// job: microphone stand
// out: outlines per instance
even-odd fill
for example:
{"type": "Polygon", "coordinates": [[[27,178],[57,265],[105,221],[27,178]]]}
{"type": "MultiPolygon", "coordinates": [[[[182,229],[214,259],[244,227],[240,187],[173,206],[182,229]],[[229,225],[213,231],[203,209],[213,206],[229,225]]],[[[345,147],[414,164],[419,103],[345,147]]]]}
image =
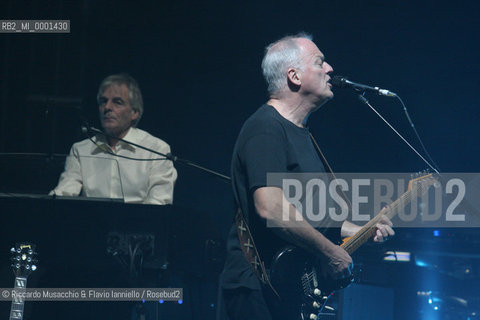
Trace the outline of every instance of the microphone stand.
{"type": "Polygon", "coordinates": [[[93,127],[87,127],[83,126],[82,131],[88,135],[88,132],[91,131],[97,134],[100,134],[108,138],[115,139],[134,146],[139,148],[161,156],[173,162],[179,162],[189,166],[193,167],[217,177],[221,178],[225,182],[229,183],[231,180],[231,178],[225,175],[221,174],[217,172],[201,166],[193,162],[186,159],[182,159],[178,157],[171,154],[172,153],[165,154],[141,145],[132,142],[127,140],[110,135],[100,130],[93,127]]]}
{"type": "Polygon", "coordinates": [[[400,137],[417,155],[435,172],[439,175],[439,171],[434,167],[416,150],[399,132],[381,115],[369,102],[364,96],[365,91],[358,95],[360,101],[365,104],[373,110],[381,120],[382,120],[400,137]]]}

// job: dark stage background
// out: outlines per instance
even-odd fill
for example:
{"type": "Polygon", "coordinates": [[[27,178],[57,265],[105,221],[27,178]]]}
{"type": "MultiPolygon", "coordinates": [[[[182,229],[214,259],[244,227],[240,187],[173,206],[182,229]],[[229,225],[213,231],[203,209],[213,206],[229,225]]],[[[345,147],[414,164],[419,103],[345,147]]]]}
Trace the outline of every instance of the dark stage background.
{"type": "MultiPolygon", "coordinates": [[[[172,153],[229,176],[230,158],[236,136],[244,120],[268,99],[260,68],[264,46],[284,35],[303,31],[310,32],[337,74],[346,75],[352,80],[392,90],[402,97],[425,145],[443,172],[478,172],[480,152],[478,142],[480,66],[479,57],[480,3],[473,1],[213,1],[155,1],[24,1],[4,0],[0,5],[0,19],[69,19],[72,25],[70,34],[0,34],[0,152],[10,154],[1,156],[1,191],[45,194],[56,184],[64,159],[57,155],[67,154],[72,143],[84,139],[79,128],[84,119],[99,128],[95,99],[99,83],[107,74],[127,72],[137,79],[143,93],[145,113],[138,126],[171,144],[172,153]],[[11,153],[38,153],[47,155],[28,156],[11,153]]],[[[426,165],[349,90],[334,89],[335,99],[325,105],[310,118],[309,125],[336,172],[414,172],[425,169],[426,165]]],[[[230,186],[215,178],[191,168],[176,164],[179,176],[175,192],[175,204],[205,212],[214,217],[219,237],[225,236],[232,217],[233,207],[230,186]]],[[[416,147],[420,147],[397,99],[369,95],[370,102],[416,147]]],[[[479,237],[473,231],[463,243],[479,242],[479,237]]],[[[423,317],[414,309],[408,318],[423,317]]],[[[406,315],[395,308],[397,320],[406,315]]],[[[478,265],[478,257],[474,256],[471,263],[478,265]]]]}

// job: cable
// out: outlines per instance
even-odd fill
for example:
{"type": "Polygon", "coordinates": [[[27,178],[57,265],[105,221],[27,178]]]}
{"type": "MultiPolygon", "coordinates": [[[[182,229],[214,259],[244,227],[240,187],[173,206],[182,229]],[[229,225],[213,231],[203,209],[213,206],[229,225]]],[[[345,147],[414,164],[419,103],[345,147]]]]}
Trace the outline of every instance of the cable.
{"type": "Polygon", "coordinates": [[[381,119],[404,141],[427,165],[439,175],[439,171],[434,167],[416,150],[399,132],[381,115],[369,102],[363,95],[364,94],[359,94],[359,99],[373,110],[377,115],[381,119]]]}
{"type": "Polygon", "coordinates": [[[406,117],[410,124],[422,148],[429,160],[431,161],[438,171],[441,171],[439,167],[432,158],[423,143],[423,142],[418,133],[415,126],[414,126],[413,122],[410,117],[407,109],[402,99],[396,94],[395,93],[395,97],[399,100],[403,107],[406,117]]]}

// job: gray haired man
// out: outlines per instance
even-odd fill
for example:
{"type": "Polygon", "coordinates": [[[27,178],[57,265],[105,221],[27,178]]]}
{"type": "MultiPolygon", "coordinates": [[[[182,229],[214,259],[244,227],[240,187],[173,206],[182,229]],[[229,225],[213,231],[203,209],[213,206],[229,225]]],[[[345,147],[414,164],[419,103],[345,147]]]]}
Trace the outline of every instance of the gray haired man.
{"type": "Polygon", "coordinates": [[[143,113],[143,100],[137,81],[127,74],[115,74],[107,77],[100,83],[97,99],[101,124],[106,135],[98,134],[90,139],[86,139],[73,145],[67,158],[64,171],[61,175],[57,187],[49,193],[61,196],[76,196],[81,195],[89,197],[112,198],[120,198],[127,202],[153,204],[171,204],[173,200],[173,192],[177,174],[172,162],[157,155],[119,140],[122,139],[157,151],[163,154],[170,154],[170,146],[162,140],[136,127],[143,113]]]}
{"type": "MultiPolygon", "coordinates": [[[[286,245],[295,245],[321,258],[323,269],[334,278],[345,273],[350,268],[352,260],[349,254],[306,221],[294,218],[301,215],[294,206],[287,201],[280,186],[267,185],[267,173],[274,172],[286,173],[325,172],[325,168],[313,143],[306,122],[310,114],[334,96],[329,82],[333,67],[326,62],[325,56],[307,34],[285,37],[267,46],[262,64],[263,73],[268,86],[269,100],[262,106],[244,123],[235,145],[232,160],[232,182],[235,201],[249,227],[260,257],[269,269],[269,261],[277,251],[286,245]],[[283,219],[285,213],[292,219],[283,219]],[[268,227],[274,224],[275,228],[268,227]]],[[[230,231],[227,246],[227,256],[224,270],[220,278],[220,288],[217,318],[235,320],[271,320],[274,310],[265,297],[268,288],[252,267],[258,260],[247,261],[248,257],[243,251],[242,247],[248,246],[250,251],[252,242],[238,239],[245,229],[241,224],[234,223],[230,231]]],[[[347,221],[334,223],[325,219],[320,229],[338,229],[336,238],[352,236],[361,228],[347,221]]],[[[377,224],[373,241],[380,242],[393,233],[390,220],[386,219],[377,224]]],[[[275,316],[279,319],[287,319],[285,314],[275,316]]]]}

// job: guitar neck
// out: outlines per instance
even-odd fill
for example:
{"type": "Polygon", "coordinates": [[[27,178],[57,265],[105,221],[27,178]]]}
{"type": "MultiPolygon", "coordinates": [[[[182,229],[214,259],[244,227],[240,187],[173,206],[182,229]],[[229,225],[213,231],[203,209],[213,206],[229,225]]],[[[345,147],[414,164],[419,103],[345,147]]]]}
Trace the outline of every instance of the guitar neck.
{"type": "Polygon", "coordinates": [[[347,239],[341,246],[343,248],[350,254],[354,253],[358,248],[366,242],[373,236],[376,231],[376,224],[381,218],[384,215],[391,219],[412,200],[412,191],[407,191],[399,198],[390,205],[381,210],[379,214],[377,215],[366,224],[353,236],[347,239]]]}
{"type": "Polygon", "coordinates": [[[11,310],[9,320],[21,320],[23,319],[24,307],[24,301],[23,296],[22,294],[26,292],[27,278],[25,277],[15,277],[14,290],[18,293],[22,293],[19,295],[14,295],[16,296],[12,298],[11,310]]]}

